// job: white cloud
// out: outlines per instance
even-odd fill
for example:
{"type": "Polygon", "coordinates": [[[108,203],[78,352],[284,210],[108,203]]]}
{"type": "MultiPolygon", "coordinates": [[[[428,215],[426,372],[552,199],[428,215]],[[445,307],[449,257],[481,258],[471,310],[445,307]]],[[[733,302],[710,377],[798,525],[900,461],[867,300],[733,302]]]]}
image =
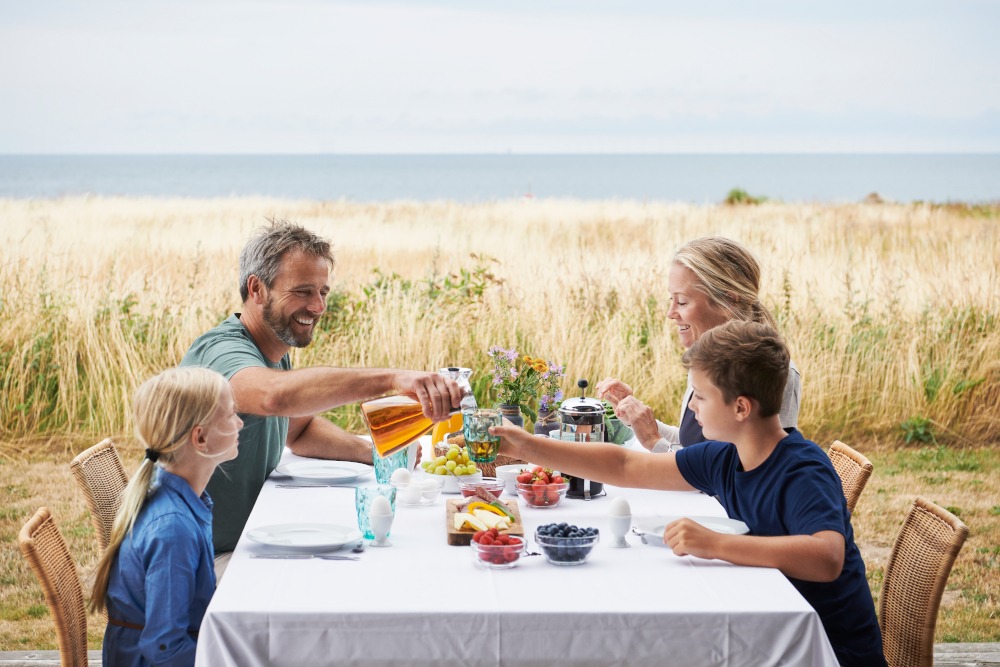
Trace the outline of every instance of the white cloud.
{"type": "Polygon", "coordinates": [[[502,11],[479,4],[341,4],[322,2],[160,2],[142,3],[63,3],[53,12],[30,3],[0,19],[0,152],[379,152],[798,151],[1000,151],[1000,51],[996,9],[975,3],[899,5],[894,12],[848,3],[839,10],[801,9],[798,3],[763,2],[754,16],[740,3],[710,3],[701,10],[637,3],[622,11],[596,3],[509,4],[502,11]]]}

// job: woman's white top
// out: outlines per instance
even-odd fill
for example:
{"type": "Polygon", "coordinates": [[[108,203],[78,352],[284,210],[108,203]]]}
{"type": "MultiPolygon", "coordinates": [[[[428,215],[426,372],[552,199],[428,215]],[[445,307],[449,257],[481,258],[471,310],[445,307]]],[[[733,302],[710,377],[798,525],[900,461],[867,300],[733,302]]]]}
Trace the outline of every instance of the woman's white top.
{"type": "MultiPolygon", "coordinates": [[[[794,363],[790,361],[789,372],[779,416],[782,428],[792,428],[797,427],[797,419],[799,410],[801,390],[801,382],[800,373],[794,363]]],[[[655,453],[665,453],[679,445],[679,426],[667,425],[657,420],[657,427],[661,438],[656,444],[651,451],[655,453]]],[[[691,376],[689,372],[686,392],[681,403],[680,416],[677,423],[680,424],[692,394],[691,376]]]]}

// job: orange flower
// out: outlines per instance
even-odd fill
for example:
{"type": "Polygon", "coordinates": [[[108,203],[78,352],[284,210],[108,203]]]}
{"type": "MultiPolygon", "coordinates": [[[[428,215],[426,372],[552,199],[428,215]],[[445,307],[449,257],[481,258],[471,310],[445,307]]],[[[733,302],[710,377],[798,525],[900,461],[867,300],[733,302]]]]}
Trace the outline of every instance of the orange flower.
{"type": "Polygon", "coordinates": [[[544,363],[538,364],[540,363],[537,363],[533,365],[534,370],[540,373],[542,373],[546,371],[548,366],[544,363]]]}
{"type": "Polygon", "coordinates": [[[533,363],[536,365],[542,365],[547,367],[545,360],[540,358],[536,358],[533,363]]]}
{"type": "Polygon", "coordinates": [[[523,360],[524,362],[530,364],[534,362],[533,358],[528,355],[524,355],[523,360]]]}

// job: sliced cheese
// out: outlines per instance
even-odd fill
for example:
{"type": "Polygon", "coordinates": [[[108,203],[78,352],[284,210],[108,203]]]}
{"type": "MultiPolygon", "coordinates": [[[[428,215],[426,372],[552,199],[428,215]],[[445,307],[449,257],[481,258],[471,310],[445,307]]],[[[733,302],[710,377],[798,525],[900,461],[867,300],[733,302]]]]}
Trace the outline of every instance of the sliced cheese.
{"type": "Polygon", "coordinates": [[[489,528],[497,527],[499,531],[498,525],[503,521],[502,517],[490,511],[481,509],[477,509],[473,511],[473,515],[481,521],[489,528]]]}
{"type": "Polygon", "coordinates": [[[456,531],[461,530],[466,523],[475,530],[488,530],[490,526],[486,525],[478,518],[472,514],[464,513],[456,513],[454,516],[454,528],[456,531]]]}

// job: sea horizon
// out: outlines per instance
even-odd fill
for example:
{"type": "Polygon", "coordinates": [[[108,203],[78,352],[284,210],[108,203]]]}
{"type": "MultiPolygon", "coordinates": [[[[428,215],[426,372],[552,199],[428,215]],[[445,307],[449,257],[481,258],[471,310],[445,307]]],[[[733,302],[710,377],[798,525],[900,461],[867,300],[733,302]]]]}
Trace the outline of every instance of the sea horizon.
{"type": "Polygon", "coordinates": [[[702,204],[720,203],[733,188],[781,202],[854,203],[875,192],[884,200],[909,203],[917,201],[982,203],[1000,201],[1000,153],[595,153],[303,154],[245,154],[139,153],[135,154],[0,154],[0,198],[56,198],[79,195],[202,198],[257,196],[282,199],[374,201],[448,201],[479,203],[525,198],[552,199],[660,201],[702,204]]]}

